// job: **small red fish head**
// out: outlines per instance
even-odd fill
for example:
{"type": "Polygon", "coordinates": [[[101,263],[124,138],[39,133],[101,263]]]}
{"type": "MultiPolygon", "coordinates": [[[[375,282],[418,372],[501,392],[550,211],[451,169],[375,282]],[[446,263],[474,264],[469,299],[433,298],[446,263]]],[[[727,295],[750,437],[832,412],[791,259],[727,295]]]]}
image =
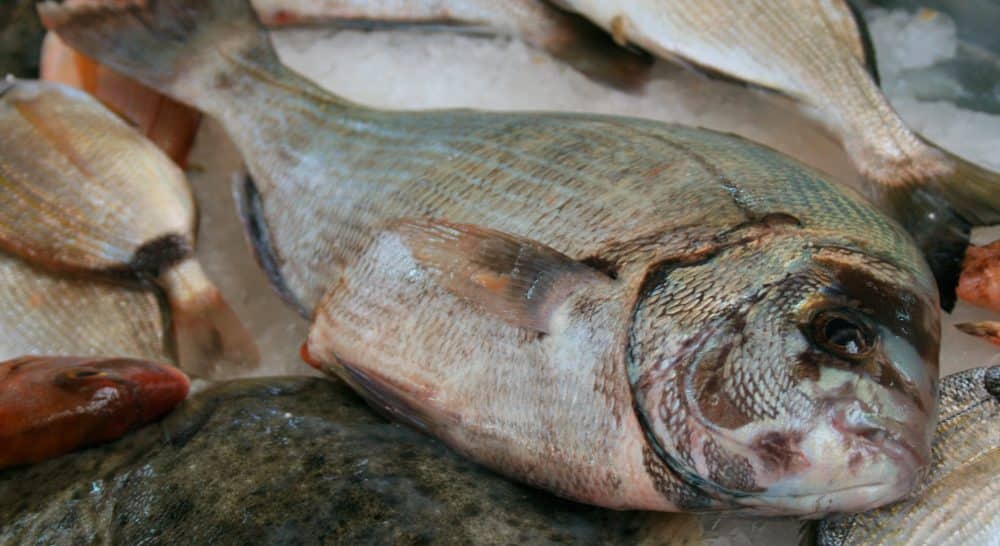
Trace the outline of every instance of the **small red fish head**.
{"type": "Polygon", "coordinates": [[[186,397],[190,384],[188,378],[178,369],[168,365],[128,358],[87,360],[66,358],[52,362],[50,370],[52,385],[80,403],[95,403],[116,400],[123,408],[127,405],[137,410],[134,417],[136,424],[155,420],[168,412],[186,397]]]}
{"type": "Polygon", "coordinates": [[[37,461],[64,453],[80,447],[115,439],[132,429],[163,416],[184,399],[189,391],[189,380],[181,371],[169,365],[129,358],[90,358],[51,356],[21,358],[0,364],[0,438],[5,440],[0,448],[0,467],[37,461]]]}

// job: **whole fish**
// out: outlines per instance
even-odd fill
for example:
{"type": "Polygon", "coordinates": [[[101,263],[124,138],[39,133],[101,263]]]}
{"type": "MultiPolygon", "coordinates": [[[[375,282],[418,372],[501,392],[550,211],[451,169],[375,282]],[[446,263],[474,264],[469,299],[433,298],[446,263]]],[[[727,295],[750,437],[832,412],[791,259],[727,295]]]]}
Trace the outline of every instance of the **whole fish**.
{"type": "Polygon", "coordinates": [[[931,544],[939,546],[994,545],[1000,543],[1000,366],[967,370],[942,379],[939,422],[932,446],[932,456],[929,476],[915,490],[910,498],[895,505],[845,518],[824,521],[819,524],[818,544],[822,546],[836,546],[890,544],[897,546],[913,546],[931,544]]]}
{"type": "Polygon", "coordinates": [[[253,178],[237,184],[237,198],[260,261],[282,295],[315,321],[303,353],[307,361],[337,374],[388,414],[437,436],[458,451],[497,471],[573,499],[609,507],[655,510],[728,510],[812,516],[870,508],[903,497],[913,485],[927,457],[935,407],[940,318],[935,282],[909,235],[860,196],[771,150],[728,135],[642,120],[604,116],[452,110],[405,113],[362,108],[324,91],[282,65],[250,8],[243,0],[167,0],[154,3],[109,1],[78,6],[39,4],[44,24],[76,50],[218,118],[243,153],[253,178]]]}
{"type": "Polygon", "coordinates": [[[326,0],[305,2],[297,0],[253,0],[252,4],[264,24],[271,28],[308,25],[360,24],[374,26],[397,25],[444,26],[469,32],[503,36],[520,39],[569,64],[587,76],[626,90],[635,90],[648,80],[651,63],[650,56],[619,47],[606,33],[581,17],[555,8],[541,0],[422,0],[403,2],[396,0],[326,0]]]}
{"type": "Polygon", "coordinates": [[[151,291],[58,275],[27,264],[0,251],[0,362],[24,355],[59,354],[82,356],[114,356],[163,362],[172,361],[167,338],[168,327],[156,297],[151,291]]]}
{"type": "Polygon", "coordinates": [[[116,439],[130,430],[161,417],[186,397],[189,385],[187,377],[172,366],[136,359],[50,356],[33,356],[0,362],[0,468],[36,462],[65,453],[84,446],[116,439]]]}
{"type": "Polygon", "coordinates": [[[940,149],[910,130],[883,96],[872,73],[872,56],[865,53],[863,21],[855,17],[847,0],[797,0],[779,3],[767,0],[643,0],[621,1],[595,0],[556,0],[557,4],[581,14],[612,33],[622,43],[633,43],[658,56],[677,59],[788,95],[819,113],[831,130],[838,135],[859,172],[867,179],[869,193],[901,222],[924,251],[939,283],[944,308],[951,308],[970,225],[1000,224],[1000,176],[940,149]]]}
{"type": "Polygon", "coordinates": [[[179,363],[185,370],[208,375],[219,364],[255,364],[257,357],[254,341],[193,257],[197,211],[183,174],[159,149],[85,93],[59,84],[11,79],[0,87],[0,248],[30,262],[56,271],[101,275],[110,278],[137,278],[153,280],[163,288],[169,301],[179,363]]]}

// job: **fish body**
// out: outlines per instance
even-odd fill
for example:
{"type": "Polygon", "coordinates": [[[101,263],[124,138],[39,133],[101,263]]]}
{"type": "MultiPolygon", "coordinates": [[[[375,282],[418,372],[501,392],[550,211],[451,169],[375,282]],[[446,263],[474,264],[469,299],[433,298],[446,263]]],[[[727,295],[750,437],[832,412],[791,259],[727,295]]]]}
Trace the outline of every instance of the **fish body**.
{"type": "Polygon", "coordinates": [[[1000,366],[964,371],[942,379],[939,422],[932,447],[932,458],[928,476],[914,491],[910,498],[894,505],[844,518],[827,520],[820,523],[818,541],[820,546],[837,546],[883,544],[903,546],[930,544],[948,546],[997,544],[1000,538],[1000,415],[1000,366]]]}
{"type": "Polygon", "coordinates": [[[115,356],[163,362],[172,361],[167,338],[169,329],[165,315],[161,312],[157,297],[152,291],[59,275],[30,265],[0,251],[0,362],[25,355],[62,354],[83,357],[115,356]]]}
{"type": "Polygon", "coordinates": [[[158,148],[83,92],[59,84],[17,80],[7,82],[0,94],[0,187],[0,249],[51,270],[111,278],[136,278],[157,282],[165,291],[171,307],[180,364],[187,369],[204,372],[220,362],[253,363],[257,357],[254,343],[193,256],[196,215],[195,205],[182,172],[158,148]]]}
{"type": "Polygon", "coordinates": [[[377,407],[497,471],[573,499],[609,507],[655,510],[727,510],[812,516],[877,506],[906,495],[924,463],[934,416],[940,319],[934,280],[908,234],[859,196],[780,154],[731,136],[641,120],[587,115],[505,114],[469,111],[391,112],[363,108],[327,93],[281,65],[245,2],[174,0],[152,4],[108,2],[77,8],[42,3],[42,21],[73,48],[219,119],[244,154],[252,177],[237,184],[237,200],[261,263],[284,298],[315,320],[303,352],[306,360],[342,378],[377,407]]]}
{"type": "Polygon", "coordinates": [[[31,356],[0,362],[0,468],[37,462],[85,446],[112,440],[139,426],[163,416],[186,396],[189,385],[187,377],[178,370],[168,365],[133,359],[48,356],[31,356]]]}
{"type": "Polygon", "coordinates": [[[621,43],[634,43],[661,57],[674,58],[791,96],[818,113],[839,137],[860,173],[868,179],[868,192],[906,227],[926,254],[942,290],[942,303],[950,310],[970,226],[1000,223],[1000,176],[941,150],[909,129],[881,93],[871,71],[871,55],[866,55],[861,27],[845,0],[799,0],[787,2],[728,0],[635,1],[559,0],[558,4],[583,15],[615,35],[621,43]]]}

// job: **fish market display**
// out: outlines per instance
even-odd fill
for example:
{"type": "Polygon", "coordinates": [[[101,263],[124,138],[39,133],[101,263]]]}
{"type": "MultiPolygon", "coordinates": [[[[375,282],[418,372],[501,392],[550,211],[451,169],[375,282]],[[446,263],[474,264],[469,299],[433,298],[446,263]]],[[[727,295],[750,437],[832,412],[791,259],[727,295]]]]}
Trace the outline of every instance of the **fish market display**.
{"type": "Polygon", "coordinates": [[[0,252],[0,361],[12,359],[25,355],[40,355],[113,356],[162,362],[171,362],[165,317],[161,311],[156,295],[150,291],[61,275],[30,266],[23,261],[0,252]]]}
{"type": "Polygon", "coordinates": [[[170,366],[147,361],[122,358],[92,358],[49,356],[32,356],[0,362],[0,468],[36,462],[71,451],[80,447],[116,439],[130,430],[161,417],[185,398],[188,390],[188,380],[180,371],[170,366]]]}
{"type": "Polygon", "coordinates": [[[152,144],[85,93],[57,84],[10,79],[0,85],[0,204],[0,248],[37,265],[71,274],[102,275],[107,278],[136,278],[154,280],[163,288],[169,301],[179,363],[184,369],[200,374],[211,374],[221,364],[253,364],[257,358],[254,342],[193,257],[196,210],[182,172],[152,144]]]}
{"type": "Polygon", "coordinates": [[[0,544],[137,544],[160,543],[210,544],[561,544],[698,545],[699,528],[690,524],[691,515],[614,512],[564,501],[511,482],[451,453],[447,448],[408,429],[377,418],[342,384],[315,378],[279,378],[226,382],[193,395],[155,427],[139,430],[117,442],[0,475],[0,544]],[[655,517],[657,535],[648,536],[644,522],[655,517]]]}
{"type": "Polygon", "coordinates": [[[849,517],[821,522],[818,535],[818,545],[835,546],[889,544],[896,546],[913,546],[929,544],[942,546],[993,545],[1000,543],[1000,366],[978,368],[952,375],[942,380],[939,422],[933,444],[929,477],[919,485],[909,499],[894,505],[849,517]]]}
{"type": "Polygon", "coordinates": [[[878,89],[870,54],[866,54],[862,32],[845,0],[775,2],[763,0],[694,0],[658,1],[558,0],[558,4],[580,13],[612,33],[621,43],[632,42],[659,56],[675,58],[791,96],[820,113],[830,128],[838,135],[859,171],[870,181],[869,192],[902,222],[925,252],[941,286],[943,305],[950,310],[970,225],[1000,224],[1000,176],[937,148],[907,128],[878,89]]]}
{"type": "Polygon", "coordinates": [[[935,406],[940,320],[935,282],[908,234],[859,196],[776,152],[731,136],[635,119],[585,115],[495,114],[464,110],[405,113],[366,109],[329,94],[281,65],[247,4],[231,0],[201,2],[173,0],[152,4],[108,1],[78,7],[41,3],[42,21],[74,49],[220,119],[246,159],[252,177],[237,185],[238,200],[261,263],[284,298],[316,319],[303,353],[309,362],[337,374],[391,416],[441,438],[454,449],[500,472],[573,499],[609,507],[657,510],[727,510],[812,516],[870,508],[900,498],[910,490],[926,460],[935,406]]]}

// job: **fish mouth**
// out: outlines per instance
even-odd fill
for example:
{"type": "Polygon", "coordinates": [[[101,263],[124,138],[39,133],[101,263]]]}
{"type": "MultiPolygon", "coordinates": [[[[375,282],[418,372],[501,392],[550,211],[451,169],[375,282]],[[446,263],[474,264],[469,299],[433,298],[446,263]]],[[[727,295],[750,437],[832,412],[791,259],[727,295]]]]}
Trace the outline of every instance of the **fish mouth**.
{"type": "Polygon", "coordinates": [[[794,506],[794,516],[805,519],[821,519],[835,513],[845,513],[860,512],[881,506],[898,498],[899,483],[890,482],[870,482],[817,493],[807,493],[769,496],[761,495],[756,498],[759,502],[747,503],[745,513],[749,515],[768,516],[790,516],[790,508],[794,506]],[[870,499],[862,503],[850,502],[849,508],[844,509],[845,499],[870,499]]]}
{"type": "Polygon", "coordinates": [[[837,412],[832,421],[833,427],[842,437],[844,441],[849,447],[849,451],[855,458],[867,455],[874,456],[880,453],[898,463],[910,465],[916,470],[927,466],[929,462],[929,443],[922,428],[908,425],[898,421],[857,413],[848,409],[837,412]]]}

